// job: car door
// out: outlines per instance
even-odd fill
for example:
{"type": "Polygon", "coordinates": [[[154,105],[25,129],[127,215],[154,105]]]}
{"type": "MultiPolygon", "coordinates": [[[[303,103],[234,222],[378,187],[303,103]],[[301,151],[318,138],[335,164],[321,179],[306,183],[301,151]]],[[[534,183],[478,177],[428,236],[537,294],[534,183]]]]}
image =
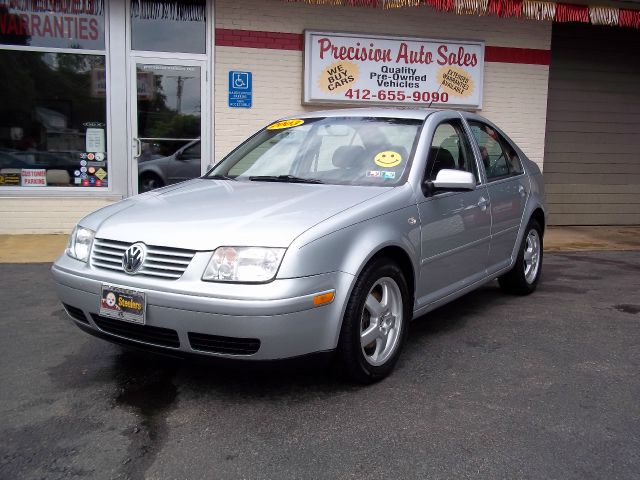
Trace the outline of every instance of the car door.
{"type": "Polygon", "coordinates": [[[486,187],[481,181],[470,141],[460,118],[444,120],[435,129],[430,146],[424,180],[434,180],[441,169],[457,169],[472,172],[476,178],[477,186],[473,191],[438,191],[421,195],[417,194],[421,225],[421,250],[420,275],[416,308],[419,309],[480,280],[486,275],[486,264],[488,256],[491,220],[486,187]]]}
{"type": "Polygon", "coordinates": [[[483,166],[487,180],[487,186],[492,213],[491,244],[487,267],[489,273],[495,273],[509,266],[514,253],[519,229],[530,188],[529,182],[523,171],[522,164],[515,150],[507,139],[493,127],[483,122],[476,120],[469,120],[469,125],[480,152],[483,166]]]}

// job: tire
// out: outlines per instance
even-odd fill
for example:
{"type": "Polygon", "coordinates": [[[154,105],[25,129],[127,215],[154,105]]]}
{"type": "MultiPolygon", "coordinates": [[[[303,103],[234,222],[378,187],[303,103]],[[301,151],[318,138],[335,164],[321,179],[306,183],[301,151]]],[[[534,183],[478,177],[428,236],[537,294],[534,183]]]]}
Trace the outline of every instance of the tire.
{"type": "Polygon", "coordinates": [[[164,186],[164,182],[162,180],[158,175],[151,173],[141,175],[139,179],[138,193],[144,193],[164,186]]]}
{"type": "Polygon", "coordinates": [[[542,228],[536,220],[531,219],[528,224],[520,246],[515,264],[511,270],[507,273],[498,278],[500,286],[505,292],[521,295],[527,295],[535,291],[541,276],[543,256],[543,241],[542,228]]]}
{"type": "Polygon", "coordinates": [[[406,338],[412,311],[409,292],[406,280],[400,268],[388,258],[379,258],[367,265],[357,280],[346,308],[338,344],[338,358],[344,372],[353,381],[363,384],[368,384],[381,380],[393,370],[406,338]],[[372,341],[364,346],[360,343],[369,339],[372,341]],[[362,338],[366,332],[368,337],[362,338]]]}

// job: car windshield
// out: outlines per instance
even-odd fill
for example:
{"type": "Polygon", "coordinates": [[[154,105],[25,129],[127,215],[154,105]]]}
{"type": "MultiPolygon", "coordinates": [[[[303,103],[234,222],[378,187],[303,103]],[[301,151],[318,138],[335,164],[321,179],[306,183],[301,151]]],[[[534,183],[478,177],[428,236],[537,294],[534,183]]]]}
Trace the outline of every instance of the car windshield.
{"type": "Polygon", "coordinates": [[[269,181],[358,185],[395,186],[405,179],[414,145],[418,138],[422,121],[411,119],[356,117],[327,117],[284,120],[271,124],[248,140],[230,154],[203,178],[227,178],[250,181],[269,181]]]}

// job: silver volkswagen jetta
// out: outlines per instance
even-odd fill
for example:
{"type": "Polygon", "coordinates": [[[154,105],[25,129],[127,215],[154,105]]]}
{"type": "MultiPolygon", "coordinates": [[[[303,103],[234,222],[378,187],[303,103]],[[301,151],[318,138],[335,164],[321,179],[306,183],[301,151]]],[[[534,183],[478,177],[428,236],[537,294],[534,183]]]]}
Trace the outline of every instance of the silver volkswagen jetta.
{"type": "Polygon", "coordinates": [[[498,127],[478,115],[458,111],[385,109],[358,109],[318,112],[277,121],[249,138],[203,177],[133,197],[101,209],[82,219],[73,232],[67,249],[52,267],[59,297],[76,325],[85,331],[113,341],[169,351],[256,360],[278,359],[334,350],[351,378],[364,383],[381,379],[393,369],[407,334],[409,321],[496,278],[504,290],[519,294],[532,293],[540,277],[545,220],[544,189],[540,171],[498,127]]]}

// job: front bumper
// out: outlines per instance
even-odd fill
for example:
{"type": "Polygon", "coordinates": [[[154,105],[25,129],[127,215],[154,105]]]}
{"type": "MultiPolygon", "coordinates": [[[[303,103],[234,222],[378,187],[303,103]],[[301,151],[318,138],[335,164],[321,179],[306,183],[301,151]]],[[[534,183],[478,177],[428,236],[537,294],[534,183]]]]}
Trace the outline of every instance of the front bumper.
{"type": "Polygon", "coordinates": [[[263,285],[234,285],[204,282],[191,278],[188,271],[180,280],[163,281],[92,268],[63,254],[53,266],[52,271],[58,296],[68,309],[75,323],[84,330],[115,341],[123,339],[141,346],[156,347],[169,352],[195,353],[220,357],[265,360],[283,359],[334,349],[337,344],[343,313],[353,276],[342,272],[336,272],[294,279],[278,279],[263,285]],[[146,326],[117,320],[110,320],[98,315],[101,286],[105,283],[144,291],[147,299],[146,326]],[[313,295],[335,289],[335,297],[332,303],[317,307],[313,307],[313,295]],[[258,346],[256,353],[239,352],[234,346],[256,346],[256,339],[258,346]]]}

